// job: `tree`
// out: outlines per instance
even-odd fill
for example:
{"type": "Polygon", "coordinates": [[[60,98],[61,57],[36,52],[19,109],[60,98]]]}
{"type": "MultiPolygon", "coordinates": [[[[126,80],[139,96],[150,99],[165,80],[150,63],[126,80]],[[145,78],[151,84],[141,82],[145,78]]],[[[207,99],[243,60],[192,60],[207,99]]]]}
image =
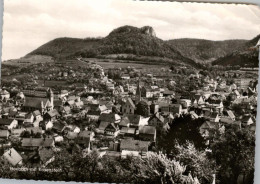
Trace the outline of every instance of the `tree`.
{"type": "Polygon", "coordinates": [[[192,142],[197,149],[203,149],[206,147],[204,138],[201,135],[199,131],[200,126],[206,121],[202,118],[196,119],[194,121],[190,115],[180,115],[182,116],[176,118],[169,124],[169,128],[166,134],[163,139],[159,142],[158,143],[158,147],[167,153],[169,156],[173,154],[175,149],[176,141],[181,145],[185,145],[187,141],[192,142]]]}
{"type": "Polygon", "coordinates": [[[21,135],[22,138],[30,138],[31,134],[31,132],[26,130],[22,132],[21,135]]]}
{"type": "Polygon", "coordinates": [[[242,176],[243,178],[243,183],[253,183],[253,178],[249,176],[251,176],[254,171],[255,144],[255,134],[248,130],[243,129],[239,129],[235,126],[231,126],[226,129],[225,133],[220,136],[216,136],[214,142],[211,146],[212,152],[212,156],[216,159],[216,163],[219,167],[217,174],[217,179],[222,183],[228,183],[233,184],[237,183],[238,178],[242,176]]]}
{"type": "Polygon", "coordinates": [[[161,153],[158,154],[153,152],[149,152],[146,159],[136,158],[138,159],[133,159],[133,161],[131,167],[132,173],[134,177],[134,183],[151,183],[172,184],[177,183],[182,184],[186,183],[187,184],[199,184],[199,182],[197,178],[193,178],[190,176],[185,176],[184,173],[187,167],[174,160],[170,160],[167,156],[161,153]]]}
{"type": "Polygon", "coordinates": [[[148,102],[142,101],[141,101],[137,104],[136,109],[136,114],[147,117],[148,115],[149,117],[150,112],[150,108],[148,104],[146,103],[148,102]]]}
{"type": "Polygon", "coordinates": [[[197,177],[199,179],[200,183],[205,184],[211,183],[213,179],[213,174],[215,174],[215,170],[214,172],[215,165],[214,160],[209,158],[207,152],[204,150],[200,151],[195,148],[194,144],[188,142],[184,145],[175,144],[177,145],[175,147],[176,153],[173,158],[178,161],[182,164],[186,165],[186,172],[190,172],[193,177],[197,177]]]}

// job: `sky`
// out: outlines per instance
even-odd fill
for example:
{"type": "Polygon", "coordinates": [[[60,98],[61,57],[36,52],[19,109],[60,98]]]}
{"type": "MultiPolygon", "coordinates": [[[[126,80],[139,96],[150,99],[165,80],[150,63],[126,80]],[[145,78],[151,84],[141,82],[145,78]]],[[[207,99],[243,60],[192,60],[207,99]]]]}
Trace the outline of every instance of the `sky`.
{"type": "Polygon", "coordinates": [[[130,25],[138,27],[142,27],[148,25],[153,27],[158,37],[164,40],[182,38],[196,38],[214,40],[241,39],[251,39],[260,33],[260,8],[252,5],[247,5],[196,3],[187,3],[150,1],[116,0],[4,0],[4,7],[3,30],[3,45],[2,60],[21,58],[28,53],[51,40],[60,37],[69,37],[80,38],[106,36],[115,28],[125,25],[130,25]]]}

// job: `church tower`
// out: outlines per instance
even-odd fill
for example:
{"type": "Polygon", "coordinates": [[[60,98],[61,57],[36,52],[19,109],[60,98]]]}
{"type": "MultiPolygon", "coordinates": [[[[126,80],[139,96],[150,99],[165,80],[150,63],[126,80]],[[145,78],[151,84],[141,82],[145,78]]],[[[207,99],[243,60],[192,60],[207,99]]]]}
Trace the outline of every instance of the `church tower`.
{"type": "Polygon", "coordinates": [[[54,107],[54,95],[53,91],[49,88],[48,92],[47,93],[48,100],[50,101],[50,109],[51,111],[54,107]]]}
{"type": "Polygon", "coordinates": [[[138,104],[141,100],[141,91],[140,86],[140,82],[138,79],[138,82],[135,96],[135,104],[138,104]]]}

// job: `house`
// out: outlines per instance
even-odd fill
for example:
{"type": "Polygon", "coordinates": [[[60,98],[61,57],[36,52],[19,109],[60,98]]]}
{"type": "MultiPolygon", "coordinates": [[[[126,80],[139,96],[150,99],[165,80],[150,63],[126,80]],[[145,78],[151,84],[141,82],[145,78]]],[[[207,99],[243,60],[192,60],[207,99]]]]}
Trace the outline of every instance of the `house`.
{"type": "Polygon", "coordinates": [[[67,116],[71,114],[71,110],[70,106],[64,106],[60,108],[60,111],[63,116],[67,116]]]}
{"type": "Polygon", "coordinates": [[[205,103],[203,96],[199,95],[195,95],[193,100],[192,103],[194,107],[197,107],[205,103]]]}
{"type": "Polygon", "coordinates": [[[16,109],[12,109],[14,110],[10,109],[8,115],[8,119],[16,119],[16,118],[18,115],[19,114],[16,109]]]}
{"type": "Polygon", "coordinates": [[[159,112],[159,104],[158,104],[154,102],[153,102],[150,107],[151,114],[155,114],[155,113],[159,112]]]}
{"type": "Polygon", "coordinates": [[[120,131],[120,134],[126,137],[135,137],[136,132],[136,128],[124,127],[122,127],[120,131]]]}
{"type": "Polygon", "coordinates": [[[65,125],[65,124],[60,122],[57,122],[53,123],[53,125],[52,130],[57,133],[62,133],[63,129],[64,131],[65,125]]]}
{"type": "Polygon", "coordinates": [[[59,116],[60,118],[60,115],[56,109],[54,109],[44,114],[44,120],[47,121],[53,121],[57,119],[59,116]]]}
{"type": "Polygon", "coordinates": [[[174,95],[175,94],[174,91],[166,90],[164,91],[163,92],[163,96],[166,97],[170,97],[174,95]]]}
{"type": "Polygon", "coordinates": [[[235,116],[233,112],[231,110],[227,110],[227,113],[229,117],[233,120],[235,120],[235,116]]]}
{"type": "Polygon", "coordinates": [[[121,156],[122,158],[126,158],[127,155],[134,156],[146,156],[146,155],[148,151],[149,145],[150,147],[150,142],[148,141],[144,141],[128,139],[122,139],[120,145],[121,156]]]}
{"type": "Polygon", "coordinates": [[[66,135],[65,137],[69,140],[74,140],[78,137],[78,133],[76,132],[71,132],[69,131],[66,135]]]}
{"type": "Polygon", "coordinates": [[[9,162],[12,166],[21,165],[22,163],[22,158],[20,154],[13,148],[10,149],[3,154],[4,159],[9,162]]]}
{"type": "Polygon", "coordinates": [[[95,133],[91,131],[85,130],[83,131],[81,131],[78,135],[79,138],[84,138],[89,137],[91,141],[93,140],[95,133]]]}
{"type": "Polygon", "coordinates": [[[4,119],[0,118],[0,125],[1,127],[5,127],[9,129],[10,130],[17,127],[18,125],[18,121],[14,119],[4,119]]]}
{"type": "Polygon", "coordinates": [[[25,130],[31,133],[32,132],[34,134],[42,134],[43,132],[42,128],[40,127],[29,127],[25,128],[25,130]]]}
{"type": "Polygon", "coordinates": [[[49,148],[54,147],[54,140],[51,138],[23,138],[21,142],[22,142],[22,147],[27,148],[31,150],[38,149],[40,147],[44,147],[49,148]]]}
{"type": "Polygon", "coordinates": [[[243,117],[241,121],[242,121],[242,123],[246,125],[250,125],[254,123],[254,121],[252,117],[250,116],[246,116],[244,117],[243,117]]]}
{"type": "Polygon", "coordinates": [[[42,119],[41,112],[38,110],[34,111],[33,110],[33,115],[36,120],[41,120],[42,119]]]}
{"type": "Polygon", "coordinates": [[[113,113],[109,113],[111,114],[101,114],[99,118],[99,121],[102,122],[117,123],[119,123],[121,121],[121,117],[117,114],[113,113]]]}
{"type": "Polygon", "coordinates": [[[109,119],[111,120],[103,121],[101,121],[98,127],[98,131],[103,134],[114,136],[118,135],[116,134],[119,133],[119,129],[118,124],[115,124],[113,120],[109,119]]]}
{"type": "Polygon", "coordinates": [[[7,130],[0,130],[0,138],[4,139],[8,139],[10,135],[10,132],[7,130]]]}
{"type": "Polygon", "coordinates": [[[145,87],[143,86],[141,89],[141,97],[150,98],[154,97],[153,96],[153,92],[151,88],[145,87]]]}
{"type": "Polygon", "coordinates": [[[156,128],[153,126],[143,126],[139,127],[139,139],[145,141],[155,142],[156,140],[156,128]]]}
{"type": "Polygon", "coordinates": [[[96,104],[88,104],[86,110],[93,112],[96,112],[94,111],[100,112],[100,114],[105,113],[109,113],[112,111],[110,110],[105,106],[107,105],[102,104],[104,105],[96,104]]]}
{"type": "Polygon", "coordinates": [[[212,114],[211,112],[210,119],[209,117],[210,121],[215,122],[219,122],[220,118],[218,114],[218,113],[213,112],[212,114]]]}
{"type": "Polygon", "coordinates": [[[125,127],[129,127],[138,128],[141,122],[141,117],[140,115],[132,114],[124,114],[123,117],[122,117],[120,122],[119,125],[120,128],[125,127]]]}
{"type": "Polygon", "coordinates": [[[122,113],[129,114],[134,114],[135,110],[135,105],[132,100],[131,98],[127,98],[126,102],[122,104],[122,113]]]}
{"type": "Polygon", "coordinates": [[[213,130],[213,131],[218,129],[219,128],[219,124],[215,122],[207,121],[205,122],[200,126],[199,130],[201,135],[206,138],[210,136],[212,132],[210,131],[213,130]]]}
{"type": "Polygon", "coordinates": [[[60,109],[63,105],[63,101],[60,99],[55,99],[54,102],[54,110],[55,108],[58,112],[60,109]]]}
{"type": "Polygon", "coordinates": [[[199,117],[194,111],[190,111],[190,116],[191,114],[192,119],[198,119],[199,117]]]}
{"type": "Polygon", "coordinates": [[[21,135],[25,130],[26,129],[22,128],[20,129],[12,129],[11,131],[11,135],[16,137],[20,137],[21,135]]]}
{"type": "Polygon", "coordinates": [[[32,124],[34,120],[34,117],[32,113],[30,113],[26,115],[24,121],[24,123],[32,124]]]}
{"type": "Polygon", "coordinates": [[[182,112],[182,105],[180,104],[170,104],[169,107],[169,111],[170,109],[169,113],[170,111],[174,116],[175,114],[180,115],[182,112]]]}
{"type": "Polygon", "coordinates": [[[6,90],[1,90],[0,92],[1,100],[8,100],[10,97],[10,93],[6,90]]]}
{"type": "Polygon", "coordinates": [[[63,98],[69,95],[68,91],[66,90],[61,90],[60,94],[60,98],[63,98]]]}
{"type": "Polygon", "coordinates": [[[99,118],[101,113],[100,111],[88,111],[86,115],[87,118],[89,118],[89,120],[94,121],[98,121],[99,118]]]}
{"type": "Polygon", "coordinates": [[[123,74],[121,77],[121,79],[125,80],[129,80],[130,78],[131,77],[127,74],[123,74]]]}
{"type": "Polygon", "coordinates": [[[92,140],[94,136],[94,133],[90,131],[86,131],[86,130],[82,132],[81,132],[76,139],[76,143],[82,146],[83,146],[88,149],[89,152],[91,148],[90,147],[90,143],[92,140]]]}
{"type": "Polygon", "coordinates": [[[187,99],[180,99],[180,101],[179,99],[180,103],[184,109],[186,109],[190,107],[191,105],[191,100],[187,99]]]}
{"type": "Polygon", "coordinates": [[[148,123],[150,126],[158,127],[162,127],[161,128],[165,125],[165,120],[163,116],[161,116],[158,112],[153,115],[153,116],[149,118],[148,123]]]}

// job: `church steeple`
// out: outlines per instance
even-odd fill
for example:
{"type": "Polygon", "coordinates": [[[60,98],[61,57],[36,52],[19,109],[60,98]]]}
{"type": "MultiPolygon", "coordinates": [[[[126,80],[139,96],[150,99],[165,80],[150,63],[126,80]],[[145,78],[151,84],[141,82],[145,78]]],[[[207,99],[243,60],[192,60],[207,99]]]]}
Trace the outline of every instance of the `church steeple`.
{"type": "Polygon", "coordinates": [[[140,80],[138,80],[138,82],[135,96],[135,104],[138,104],[141,100],[141,93],[140,84],[140,80]]]}
{"type": "Polygon", "coordinates": [[[51,110],[53,109],[54,105],[54,95],[53,91],[49,88],[48,93],[47,91],[47,96],[50,102],[51,110]]]}

